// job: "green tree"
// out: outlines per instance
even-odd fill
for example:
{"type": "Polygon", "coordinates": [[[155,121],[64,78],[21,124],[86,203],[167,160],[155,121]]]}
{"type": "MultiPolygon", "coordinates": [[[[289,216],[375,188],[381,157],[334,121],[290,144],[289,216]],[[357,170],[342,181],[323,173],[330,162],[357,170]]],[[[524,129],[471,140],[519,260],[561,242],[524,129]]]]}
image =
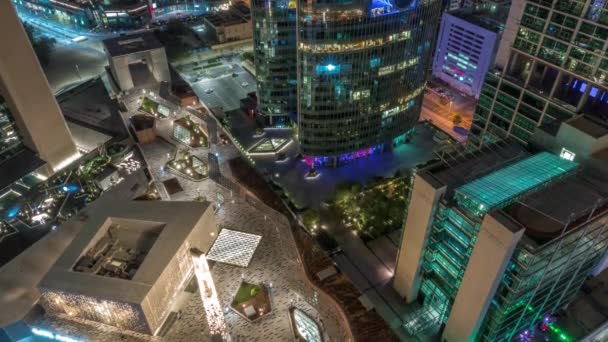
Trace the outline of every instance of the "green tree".
{"type": "Polygon", "coordinates": [[[456,113],[453,116],[452,120],[454,125],[458,125],[462,122],[462,118],[460,114],[456,113]]]}
{"type": "Polygon", "coordinates": [[[55,48],[56,40],[52,38],[42,37],[34,37],[35,30],[33,26],[26,22],[24,22],[23,25],[26,32],[34,50],[41,65],[44,67],[48,65],[50,61],[50,57],[55,48]]]}
{"type": "Polygon", "coordinates": [[[319,212],[313,209],[307,209],[302,215],[302,219],[304,224],[307,228],[311,228],[319,223],[320,217],[319,212]]]}

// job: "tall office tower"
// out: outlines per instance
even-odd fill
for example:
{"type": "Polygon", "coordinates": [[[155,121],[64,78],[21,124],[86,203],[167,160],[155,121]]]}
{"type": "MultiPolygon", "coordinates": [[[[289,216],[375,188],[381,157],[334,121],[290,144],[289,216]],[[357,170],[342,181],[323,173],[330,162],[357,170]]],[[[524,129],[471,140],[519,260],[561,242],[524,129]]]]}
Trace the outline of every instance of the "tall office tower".
{"type": "Polygon", "coordinates": [[[264,117],[267,125],[277,126],[283,125],[289,122],[291,116],[294,120],[297,107],[297,65],[296,42],[296,9],[294,0],[252,0],[251,10],[253,22],[253,31],[255,62],[259,104],[258,108],[264,117]]]}
{"type": "Polygon", "coordinates": [[[402,139],[413,127],[419,116],[425,82],[432,54],[431,47],[436,34],[442,3],[436,0],[423,1],[411,0],[305,1],[298,2],[298,130],[301,152],[316,162],[335,165],[340,162],[392,146],[393,141],[402,139]]]}
{"type": "Polygon", "coordinates": [[[514,0],[496,60],[497,69],[487,74],[476,111],[469,139],[470,147],[475,148],[508,136],[526,144],[537,126],[550,126],[557,127],[558,123],[581,113],[596,115],[608,120],[608,84],[606,78],[608,71],[608,5],[605,1],[585,0],[580,1],[570,0],[514,0]]]}
{"type": "Polygon", "coordinates": [[[78,157],[78,153],[58,105],[49,87],[48,83],[22,25],[10,1],[0,1],[0,39],[6,46],[0,50],[0,191],[6,186],[46,164],[40,172],[47,175],[61,168],[78,157]]]}
{"type": "Polygon", "coordinates": [[[409,302],[417,300],[423,304],[405,326],[413,333],[434,325],[445,324],[442,341],[509,341],[535,329],[536,325],[548,315],[552,315],[569,303],[605,252],[608,240],[608,127],[588,118],[580,116],[561,124],[557,132],[539,131],[534,135],[535,151],[541,146],[547,149],[541,152],[532,152],[516,142],[488,144],[473,153],[457,154],[419,172],[415,177],[394,279],[394,287],[409,302]]]}

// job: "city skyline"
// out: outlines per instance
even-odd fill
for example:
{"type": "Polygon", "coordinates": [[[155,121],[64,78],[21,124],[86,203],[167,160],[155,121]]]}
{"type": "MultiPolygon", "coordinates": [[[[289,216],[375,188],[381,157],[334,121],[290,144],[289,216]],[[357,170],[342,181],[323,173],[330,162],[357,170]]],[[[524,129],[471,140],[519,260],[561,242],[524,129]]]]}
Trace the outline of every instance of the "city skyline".
{"type": "Polygon", "coordinates": [[[80,341],[353,341],[536,342],[603,341],[608,337],[605,285],[608,279],[608,113],[608,95],[603,64],[608,47],[608,4],[589,0],[440,1],[432,0],[285,1],[121,0],[11,0],[0,4],[0,170],[0,323],[0,340],[80,341]]]}

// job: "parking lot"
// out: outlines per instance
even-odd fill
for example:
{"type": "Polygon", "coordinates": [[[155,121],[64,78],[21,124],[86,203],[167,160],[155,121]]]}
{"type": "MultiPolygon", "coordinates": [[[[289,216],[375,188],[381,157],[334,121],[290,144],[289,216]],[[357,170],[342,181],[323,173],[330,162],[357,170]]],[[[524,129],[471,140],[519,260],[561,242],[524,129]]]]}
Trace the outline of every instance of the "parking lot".
{"type": "MultiPolygon", "coordinates": [[[[210,68],[199,74],[201,77],[198,81],[191,83],[192,88],[200,99],[208,108],[222,107],[224,111],[230,111],[240,108],[240,100],[246,97],[248,93],[256,91],[256,83],[254,77],[237,64],[228,62],[223,58],[221,60],[225,64],[210,68]]],[[[198,74],[194,77],[198,78],[198,74]]]]}

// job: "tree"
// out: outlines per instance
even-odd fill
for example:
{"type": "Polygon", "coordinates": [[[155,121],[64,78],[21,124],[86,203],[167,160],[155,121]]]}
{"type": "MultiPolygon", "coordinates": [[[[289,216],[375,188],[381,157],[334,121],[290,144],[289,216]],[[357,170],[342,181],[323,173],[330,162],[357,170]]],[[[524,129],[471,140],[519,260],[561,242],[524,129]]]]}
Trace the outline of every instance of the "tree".
{"type": "Polygon", "coordinates": [[[50,61],[50,57],[55,48],[56,43],[56,39],[41,36],[36,38],[34,36],[34,27],[26,22],[24,22],[23,25],[29,39],[40,63],[44,67],[48,65],[50,61]]]}
{"type": "Polygon", "coordinates": [[[453,116],[452,120],[454,125],[458,125],[462,122],[462,118],[460,114],[456,113],[453,116]]]}
{"type": "Polygon", "coordinates": [[[318,224],[319,222],[320,217],[319,212],[313,209],[307,209],[302,215],[302,219],[304,224],[307,228],[311,228],[318,224]]]}

